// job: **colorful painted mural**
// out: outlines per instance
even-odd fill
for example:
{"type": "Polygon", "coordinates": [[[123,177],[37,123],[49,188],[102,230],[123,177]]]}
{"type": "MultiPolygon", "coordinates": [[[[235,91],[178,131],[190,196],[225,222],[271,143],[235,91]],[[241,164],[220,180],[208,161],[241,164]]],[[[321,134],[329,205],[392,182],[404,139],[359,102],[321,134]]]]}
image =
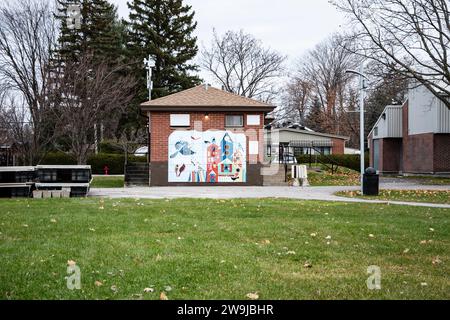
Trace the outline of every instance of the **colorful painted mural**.
{"type": "Polygon", "coordinates": [[[242,183],[246,182],[246,136],[243,134],[236,134],[226,131],[208,131],[204,132],[192,131],[176,131],[169,136],[168,181],[174,183],[242,183]]]}

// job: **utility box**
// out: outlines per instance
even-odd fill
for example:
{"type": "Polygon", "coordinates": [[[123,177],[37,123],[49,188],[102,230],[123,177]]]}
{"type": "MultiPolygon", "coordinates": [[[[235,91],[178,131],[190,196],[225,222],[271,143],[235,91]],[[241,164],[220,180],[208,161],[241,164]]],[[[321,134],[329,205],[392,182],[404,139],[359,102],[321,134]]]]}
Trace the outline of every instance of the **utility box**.
{"type": "Polygon", "coordinates": [[[307,169],[306,165],[293,165],[291,174],[294,181],[294,186],[300,186],[304,187],[309,186],[308,180],[307,169]]]}
{"type": "Polygon", "coordinates": [[[378,196],[379,194],[379,176],[374,168],[368,167],[370,168],[367,168],[364,175],[363,176],[363,195],[368,196],[378,196]]]}

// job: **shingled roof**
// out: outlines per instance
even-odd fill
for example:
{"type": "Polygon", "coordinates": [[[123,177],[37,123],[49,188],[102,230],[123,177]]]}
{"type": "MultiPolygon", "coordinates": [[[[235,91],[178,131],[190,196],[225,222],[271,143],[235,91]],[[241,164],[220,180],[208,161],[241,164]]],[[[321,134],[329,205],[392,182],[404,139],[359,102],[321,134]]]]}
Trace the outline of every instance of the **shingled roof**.
{"type": "Polygon", "coordinates": [[[192,111],[261,111],[269,112],[274,110],[275,106],[255,100],[244,97],[221,90],[210,86],[202,85],[173,94],[141,104],[142,111],[171,111],[175,110],[192,111]]]}

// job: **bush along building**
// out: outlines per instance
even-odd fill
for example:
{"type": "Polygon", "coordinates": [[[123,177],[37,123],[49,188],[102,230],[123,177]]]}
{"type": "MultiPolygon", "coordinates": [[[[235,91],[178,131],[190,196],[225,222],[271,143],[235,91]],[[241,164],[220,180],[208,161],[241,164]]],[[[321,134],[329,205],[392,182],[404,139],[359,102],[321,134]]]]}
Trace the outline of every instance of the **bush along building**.
{"type": "Polygon", "coordinates": [[[264,120],[267,113],[273,111],[275,107],[271,105],[220,90],[207,85],[202,85],[177,93],[141,104],[141,111],[148,117],[150,142],[149,149],[149,182],[150,186],[185,185],[263,185],[263,177],[261,173],[262,163],[264,159],[264,120]]]}
{"type": "Polygon", "coordinates": [[[428,90],[423,85],[409,88],[408,98],[402,106],[387,106],[369,134],[370,164],[378,171],[383,174],[433,174],[450,175],[450,110],[428,90]]]}

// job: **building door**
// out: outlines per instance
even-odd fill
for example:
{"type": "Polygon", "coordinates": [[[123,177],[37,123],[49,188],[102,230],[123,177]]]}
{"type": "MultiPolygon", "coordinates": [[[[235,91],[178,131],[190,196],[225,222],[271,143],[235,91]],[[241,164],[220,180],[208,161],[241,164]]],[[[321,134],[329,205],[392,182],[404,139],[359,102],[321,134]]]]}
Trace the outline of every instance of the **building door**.
{"type": "Polygon", "coordinates": [[[379,171],[380,165],[379,167],[380,153],[380,141],[378,140],[373,140],[373,161],[374,169],[378,171],[379,171]]]}

